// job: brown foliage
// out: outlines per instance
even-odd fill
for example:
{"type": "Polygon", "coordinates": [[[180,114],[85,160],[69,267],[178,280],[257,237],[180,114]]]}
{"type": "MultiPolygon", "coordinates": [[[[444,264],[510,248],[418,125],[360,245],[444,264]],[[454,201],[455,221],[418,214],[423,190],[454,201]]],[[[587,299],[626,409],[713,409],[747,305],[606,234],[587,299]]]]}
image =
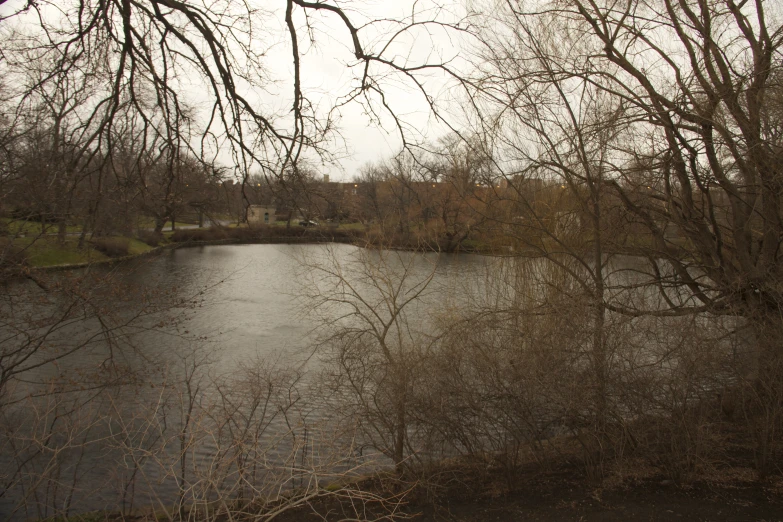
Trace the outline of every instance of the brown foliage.
{"type": "Polygon", "coordinates": [[[113,237],[105,237],[101,238],[96,238],[91,241],[95,249],[109,257],[121,257],[129,255],[129,241],[127,238],[113,237]]]}

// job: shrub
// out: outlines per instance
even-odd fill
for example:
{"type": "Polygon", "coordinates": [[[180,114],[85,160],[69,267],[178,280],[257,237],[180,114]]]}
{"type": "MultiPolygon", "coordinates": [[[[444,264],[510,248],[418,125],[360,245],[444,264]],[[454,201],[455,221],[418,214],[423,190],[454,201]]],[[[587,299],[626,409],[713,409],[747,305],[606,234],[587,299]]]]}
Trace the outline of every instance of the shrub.
{"type": "Polygon", "coordinates": [[[293,226],[289,228],[283,227],[263,225],[258,225],[250,227],[232,228],[211,227],[213,228],[177,230],[171,237],[171,241],[176,242],[203,241],[229,240],[246,241],[271,240],[284,240],[294,238],[303,238],[315,241],[330,240],[349,240],[364,236],[363,230],[348,230],[317,227],[309,228],[298,226],[293,226]]]}
{"type": "Polygon", "coordinates": [[[111,237],[104,237],[100,238],[97,238],[92,241],[92,244],[95,249],[109,257],[118,257],[127,256],[129,253],[129,241],[127,238],[111,237]]]}
{"type": "Polygon", "coordinates": [[[164,237],[162,233],[149,230],[140,230],[137,235],[139,240],[152,247],[158,246],[164,237]]]}
{"type": "Polygon", "coordinates": [[[24,248],[8,238],[0,238],[0,281],[12,274],[18,272],[27,265],[27,256],[24,248]]]}
{"type": "Polygon", "coordinates": [[[176,242],[203,241],[210,241],[226,239],[228,238],[227,229],[220,227],[213,227],[211,228],[189,229],[181,229],[174,232],[170,237],[171,241],[176,242]]]}

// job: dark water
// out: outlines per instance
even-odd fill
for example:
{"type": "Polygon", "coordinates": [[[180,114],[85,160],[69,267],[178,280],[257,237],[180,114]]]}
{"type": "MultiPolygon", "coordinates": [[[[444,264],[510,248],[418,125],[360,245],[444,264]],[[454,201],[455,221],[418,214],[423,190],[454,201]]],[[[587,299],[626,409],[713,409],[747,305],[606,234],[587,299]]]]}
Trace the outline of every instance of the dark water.
{"type": "Polygon", "coordinates": [[[297,257],[310,247],[303,245],[233,245],[229,246],[209,246],[174,250],[154,258],[141,260],[123,269],[132,270],[124,277],[128,282],[161,288],[175,287],[179,295],[200,297],[201,305],[188,314],[187,322],[179,329],[197,336],[205,336],[219,353],[220,358],[226,366],[252,357],[285,354],[292,358],[302,352],[309,332],[314,327],[300,311],[294,294],[296,290],[295,277],[297,257]]]}
{"type": "MultiPolygon", "coordinates": [[[[256,494],[270,494],[263,484],[297,487],[295,468],[325,465],[347,468],[356,464],[336,454],[338,443],[316,443],[317,434],[334,429],[315,400],[300,397],[320,363],[313,350],[324,317],[309,309],[304,294],[318,295],[320,280],[314,265],[350,266],[359,250],[349,245],[231,245],[178,249],[109,268],[91,268],[97,277],[112,275],[123,290],[102,299],[105,309],[121,318],[135,314],[145,297],[176,304],[134,321],[110,344],[101,340],[97,319],[78,320],[47,338],[59,349],[84,342],[88,344],[72,357],[29,371],[13,390],[15,403],[3,409],[3,424],[11,427],[4,436],[0,461],[5,471],[0,499],[0,516],[19,520],[99,510],[124,510],[152,506],[162,509],[175,503],[183,488],[192,499],[213,499],[224,483],[238,480],[236,471],[215,471],[238,446],[244,459],[263,464],[264,470],[255,473],[256,494]],[[77,387],[99,381],[109,385],[81,392],[77,387]],[[67,392],[49,394],[63,381],[68,381],[67,392]],[[182,466],[187,468],[184,488],[180,479],[182,466]],[[180,430],[186,418],[190,429],[180,430]]],[[[418,282],[433,276],[430,288],[415,305],[411,323],[425,329],[429,317],[467,298],[469,275],[485,267],[485,259],[477,256],[397,253],[382,261],[409,269],[408,280],[418,282]]],[[[364,251],[371,263],[384,254],[364,251]]],[[[336,441],[338,437],[330,432],[323,439],[336,441]]],[[[364,288],[366,295],[373,296],[373,288],[364,288]]]]}
{"type": "MultiPolygon", "coordinates": [[[[84,345],[70,357],[29,370],[7,388],[0,411],[0,519],[24,520],[101,510],[132,512],[137,509],[168,510],[178,502],[189,505],[228,498],[274,496],[315,479],[328,482],[330,474],[372,464],[375,456],[356,442],[352,426],[335,422],[330,413],[337,400],[314,379],[324,367],[316,342],[336,323],[351,325],[344,302],[316,308],[312,306],[338,291],[327,275],[342,275],[367,302],[376,303],[395,291],[401,303],[428,282],[426,289],[406,309],[406,326],[418,340],[467,311],[512,309],[522,302],[546,302],[550,286],[563,283],[542,262],[463,255],[418,254],[369,251],[346,245],[231,245],[181,249],[111,267],[95,267],[78,275],[97,282],[110,275],[113,282],[100,285],[89,305],[100,305],[101,316],[115,318],[108,326],[92,316],[88,306],[46,337],[44,354],[84,345]],[[142,311],[146,313],[125,327],[112,329],[142,311]]],[[[636,320],[620,324],[626,329],[624,349],[637,365],[655,365],[667,372],[676,361],[659,357],[694,327],[721,337],[721,327],[705,318],[688,326],[665,323],[644,327],[636,320]]],[[[16,317],[29,317],[28,329],[45,329],[44,317],[55,316],[64,302],[47,302],[44,293],[29,282],[8,289],[3,311],[6,318],[0,348],[7,351],[25,332],[9,336],[16,317]]],[[[618,258],[607,264],[607,298],[645,308],[655,307],[660,295],[645,285],[644,260],[618,258]]]]}

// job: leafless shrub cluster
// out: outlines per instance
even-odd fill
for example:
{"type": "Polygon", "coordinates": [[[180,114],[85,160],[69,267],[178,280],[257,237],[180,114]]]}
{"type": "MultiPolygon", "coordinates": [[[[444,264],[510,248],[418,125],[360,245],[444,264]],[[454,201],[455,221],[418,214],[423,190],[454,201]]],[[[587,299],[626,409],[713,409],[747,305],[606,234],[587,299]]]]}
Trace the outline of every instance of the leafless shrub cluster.
{"type": "MultiPolygon", "coordinates": [[[[385,454],[401,471],[416,472],[458,455],[504,478],[512,488],[521,466],[535,463],[546,467],[564,461],[578,462],[594,478],[633,475],[637,463],[675,480],[691,480],[733,465],[751,467],[755,437],[766,434],[770,451],[777,443],[770,411],[755,412],[755,381],[747,366],[753,362],[752,344],[742,337],[742,318],[691,314],[674,317],[630,316],[608,311],[597,324],[594,297],[584,289],[581,266],[566,256],[557,260],[513,257],[488,261],[483,276],[461,274],[456,293],[447,295],[441,281],[433,283],[432,261],[408,252],[331,251],[308,265],[311,303],[324,318],[321,349],[324,385],[331,393],[334,415],[360,427],[360,442],[385,454]],[[730,440],[739,433],[743,455],[739,461],[729,455],[730,440]],[[742,416],[754,419],[750,430],[742,416]],[[437,300],[428,300],[437,286],[437,300]]],[[[620,256],[605,262],[607,289],[637,300],[641,291],[630,273],[639,260],[620,256]]]]}
{"type": "Polygon", "coordinates": [[[414,319],[428,293],[436,265],[428,263],[418,256],[381,250],[354,249],[344,258],[345,251],[328,248],[323,251],[323,258],[303,260],[307,276],[303,289],[314,312],[319,315],[323,325],[319,348],[326,364],[323,374],[325,388],[334,397],[333,410],[350,425],[357,425],[368,444],[388,457],[399,470],[416,452],[411,441],[411,402],[424,377],[420,370],[427,357],[431,341],[425,331],[426,325],[414,319]]]}
{"type": "Polygon", "coordinates": [[[350,478],[359,476],[368,461],[354,459],[352,448],[337,443],[328,426],[306,421],[300,391],[300,373],[258,361],[219,378],[211,374],[208,358],[195,352],[173,364],[147,385],[104,388],[91,392],[56,393],[55,389],[32,388],[3,409],[1,446],[3,458],[3,512],[12,519],[62,517],[88,510],[114,510],[126,516],[152,515],[169,520],[223,520],[249,517],[259,520],[271,519],[291,509],[302,509],[329,496],[342,505],[353,505],[355,518],[373,518],[372,513],[393,513],[399,501],[371,491],[359,491],[351,486],[350,478]]]}
{"type": "Polygon", "coordinates": [[[360,518],[392,516],[404,497],[357,489],[351,481],[373,468],[371,457],[358,458],[350,436],[338,438],[335,426],[312,414],[311,401],[303,395],[302,372],[266,361],[248,361],[229,372],[217,370],[213,348],[201,346],[204,340],[175,328],[204,297],[202,293],[185,299],[181,293],[129,287],[111,275],[37,274],[26,280],[8,283],[3,294],[0,352],[0,511],[7,520],[62,517],[94,511],[174,519],[222,520],[233,517],[272,518],[291,509],[306,510],[320,502],[333,502],[360,518]],[[153,334],[170,338],[167,352],[145,349],[144,340],[153,334]]]}
{"type": "MultiPolygon", "coordinates": [[[[534,266],[493,275],[491,279],[510,288],[458,320],[463,328],[448,327],[437,347],[455,355],[451,377],[459,384],[436,394],[444,401],[455,393],[477,394],[481,400],[465,400],[471,420],[485,405],[511,398],[471,425],[486,426],[523,406],[529,423],[555,427],[545,440],[558,442],[558,432],[576,442],[589,471],[601,477],[610,461],[626,455],[644,456],[677,478],[727,463],[732,430],[741,431],[745,464],[752,460],[759,476],[780,471],[781,389],[780,194],[777,188],[780,159],[780,60],[783,41],[779,9],[772,3],[737,4],[719,1],[616,4],[570,0],[538,3],[514,2],[475,4],[482,17],[474,80],[466,89],[467,110],[476,123],[473,129],[491,147],[496,180],[484,192],[494,198],[495,212],[485,216],[500,225],[510,252],[522,251],[534,266]],[[634,256],[623,269],[619,252],[634,256]]],[[[446,425],[462,426],[455,414],[446,425]]],[[[492,440],[492,433],[469,440],[492,440]]],[[[460,434],[459,445],[470,439],[460,434]]]]}

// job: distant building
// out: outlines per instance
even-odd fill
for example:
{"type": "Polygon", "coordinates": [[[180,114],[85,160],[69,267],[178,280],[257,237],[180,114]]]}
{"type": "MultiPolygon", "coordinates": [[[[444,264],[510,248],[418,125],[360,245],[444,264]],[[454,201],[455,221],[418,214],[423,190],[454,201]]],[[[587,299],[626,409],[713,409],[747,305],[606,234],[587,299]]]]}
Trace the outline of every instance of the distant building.
{"type": "Polygon", "coordinates": [[[276,208],[271,206],[259,205],[250,205],[247,214],[247,220],[249,225],[274,224],[276,220],[276,208]]]}
{"type": "Polygon", "coordinates": [[[560,211],[555,213],[555,234],[558,236],[568,236],[581,235],[583,232],[583,228],[582,218],[578,212],[572,211],[560,211]]]}

